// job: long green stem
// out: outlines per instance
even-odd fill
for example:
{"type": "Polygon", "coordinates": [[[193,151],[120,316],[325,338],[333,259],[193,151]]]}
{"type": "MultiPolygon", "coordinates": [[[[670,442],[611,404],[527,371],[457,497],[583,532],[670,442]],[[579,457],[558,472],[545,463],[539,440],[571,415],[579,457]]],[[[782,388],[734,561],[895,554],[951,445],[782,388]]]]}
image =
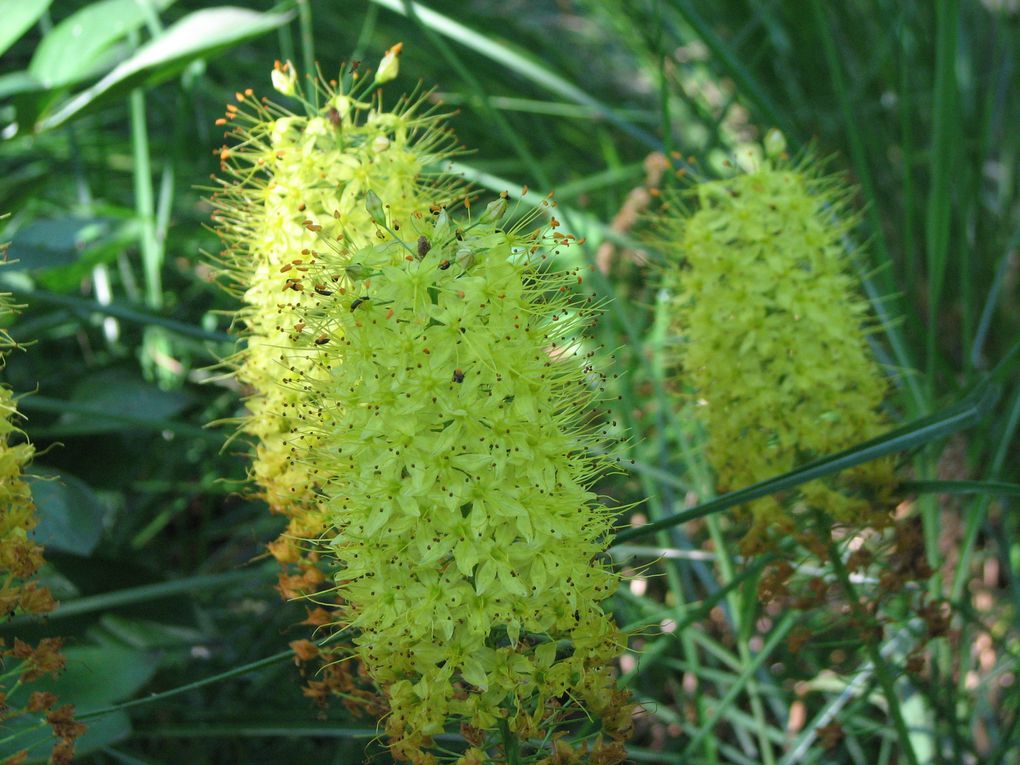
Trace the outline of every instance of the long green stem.
{"type": "Polygon", "coordinates": [[[225,333],[207,330],[146,311],[135,309],[115,302],[107,303],[97,302],[74,296],[39,290],[26,290],[16,289],[18,297],[32,304],[46,304],[64,307],[76,312],[96,313],[125,320],[145,326],[150,325],[158,326],[180,335],[197,339],[218,342],[234,343],[237,339],[225,333]]]}
{"type": "Polygon", "coordinates": [[[107,715],[119,711],[156,702],[169,698],[228,679],[281,663],[292,658],[294,654],[292,650],[288,649],[256,661],[248,663],[227,671],[159,693],[126,702],[81,713],[77,718],[84,720],[107,715]]]}
{"type": "MultiPolygon", "coordinates": [[[[140,226],[140,241],[146,304],[151,310],[158,311],[163,308],[162,270],[164,259],[164,250],[157,235],[157,226],[146,109],[145,90],[137,87],[129,95],[135,210],[140,226]]],[[[172,378],[167,363],[170,357],[170,346],[168,337],[156,327],[147,327],[144,335],[142,360],[148,372],[154,372],[161,380],[168,381],[172,378]]],[[[132,37],[132,42],[137,45],[138,37],[136,32],[132,37]]]]}
{"type": "Polygon", "coordinates": [[[793,471],[724,495],[694,508],[648,524],[625,530],[616,535],[613,544],[619,544],[640,536],[711,515],[758,498],[779,492],[821,477],[827,476],[886,455],[928,443],[945,436],[974,426],[983,420],[998,398],[999,388],[992,384],[980,384],[956,404],[937,414],[917,420],[880,437],[839,453],[815,460],[793,471]]]}
{"type": "MultiPolygon", "coordinates": [[[[897,695],[894,678],[872,635],[872,631],[866,628],[873,620],[862,607],[855,588],[852,583],[836,543],[830,539],[829,544],[830,562],[854,615],[864,630],[863,642],[886,700],[889,714],[897,731],[904,756],[910,765],[918,765],[918,761],[897,695]]],[[[826,518],[822,518],[818,520],[822,527],[832,527],[826,518]]]]}
{"type": "Polygon", "coordinates": [[[313,29],[313,20],[310,0],[298,0],[297,4],[298,10],[302,52],[302,59],[305,72],[307,76],[315,76],[316,64],[313,29]]]}
{"type": "Polygon", "coordinates": [[[520,759],[519,742],[517,738],[510,729],[507,720],[501,719],[498,724],[501,736],[506,763],[506,765],[520,765],[520,759]]]}
{"type": "MultiPolygon", "coordinates": [[[[250,583],[268,579],[273,572],[268,569],[262,570],[246,570],[218,574],[189,577],[177,580],[130,588],[61,602],[56,610],[46,616],[48,622],[96,612],[105,612],[118,607],[207,590],[234,583],[246,582],[250,583]]],[[[34,621],[35,617],[17,616],[0,626],[0,630],[34,621]]]]}

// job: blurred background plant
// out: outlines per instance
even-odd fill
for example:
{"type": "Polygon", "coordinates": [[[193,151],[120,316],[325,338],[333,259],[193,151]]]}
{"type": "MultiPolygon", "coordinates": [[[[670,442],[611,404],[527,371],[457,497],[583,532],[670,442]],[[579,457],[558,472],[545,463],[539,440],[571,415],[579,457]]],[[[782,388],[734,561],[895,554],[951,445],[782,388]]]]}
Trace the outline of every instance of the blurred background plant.
{"type": "MultiPolygon", "coordinates": [[[[13,241],[2,287],[28,306],[9,332],[33,351],[11,356],[3,375],[17,392],[36,451],[32,483],[48,565],[41,580],[61,603],[42,625],[17,617],[0,628],[5,641],[65,635],[69,667],[53,689],[90,728],[78,742],[83,761],[98,763],[388,761],[373,723],[303,688],[288,642],[309,638],[304,603],[280,601],[265,548],[284,525],[245,490],[246,448],[205,423],[239,415],[240,392],[207,369],[235,348],[222,311],[236,307],[212,285],[205,253],[218,250],[204,197],[222,140],[214,121],[237,90],[267,91],[274,58],[334,71],[345,58],[373,62],[398,39],[405,43],[396,92],[423,80],[460,111],[451,124],[471,152],[458,162],[466,178],[488,191],[555,190],[563,226],[588,242],[580,252],[599,296],[614,297],[596,339],[615,352],[614,419],[626,470],[598,488],[620,504],[639,501],[635,520],[656,521],[694,508],[688,523],[619,540],[612,552],[630,578],[611,602],[618,621],[641,634],[621,661],[621,676],[643,706],[628,754],[635,761],[662,763],[1003,763],[1020,761],[1020,681],[1017,671],[1020,551],[1017,503],[1020,338],[1018,164],[1020,10],[1011,2],[656,0],[349,2],[252,3],[241,9],[198,0],[0,0],[0,212],[0,241],[13,241]],[[734,148],[780,128],[794,151],[811,142],[860,185],[859,274],[882,329],[871,346],[891,378],[890,423],[914,423],[884,442],[913,480],[897,513],[918,518],[916,539],[893,554],[920,554],[934,573],[924,584],[937,610],[915,614],[886,602],[868,641],[823,630],[846,616],[840,601],[805,615],[764,605],[758,596],[764,561],[740,558],[726,516],[703,514],[737,502],[715,498],[698,428],[677,403],[688,386],[670,365],[676,342],[656,268],[665,254],[640,243],[635,227],[681,168],[717,176],[734,148]],[[890,690],[903,725],[890,714],[890,690]]],[[[29,745],[43,759],[53,743],[3,731],[0,757],[29,745]]],[[[878,559],[868,577],[910,562],[878,559]]],[[[772,489],[804,481],[803,472],[772,489]]]]}

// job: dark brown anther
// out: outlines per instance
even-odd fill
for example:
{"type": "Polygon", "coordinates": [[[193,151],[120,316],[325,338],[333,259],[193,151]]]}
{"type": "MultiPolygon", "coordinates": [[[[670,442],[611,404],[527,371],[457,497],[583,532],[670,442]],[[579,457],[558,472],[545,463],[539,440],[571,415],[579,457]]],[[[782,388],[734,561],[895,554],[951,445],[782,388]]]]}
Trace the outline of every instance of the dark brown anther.
{"type": "Polygon", "coordinates": [[[459,368],[454,370],[452,380],[456,383],[462,383],[464,379],[465,375],[463,371],[459,368]]]}
{"type": "Polygon", "coordinates": [[[439,268],[441,270],[445,270],[449,268],[450,266],[450,261],[448,260],[444,260],[440,263],[439,268]]]}
{"type": "Polygon", "coordinates": [[[330,296],[334,293],[325,287],[325,285],[319,284],[315,286],[315,292],[323,296],[330,296]]]}
{"type": "Polygon", "coordinates": [[[329,338],[326,334],[321,335],[314,341],[316,345],[323,345],[329,342],[329,338]]]}
{"type": "Polygon", "coordinates": [[[431,249],[431,244],[426,236],[423,235],[418,238],[417,247],[418,257],[423,258],[431,249]]]}
{"type": "Polygon", "coordinates": [[[360,297],[354,300],[351,304],[350,308],[351,312],[355,311],[362,303],[370,299],[367,295],[366,297],[360,297]]]}
{"type": "Polygon", "coordinates": [[[342,121],[341,116],[339,112],[335,107],[331,107],[327,112],[327,116],[329,120],[333,127],[339,129],[341,126],[342,121]]]}

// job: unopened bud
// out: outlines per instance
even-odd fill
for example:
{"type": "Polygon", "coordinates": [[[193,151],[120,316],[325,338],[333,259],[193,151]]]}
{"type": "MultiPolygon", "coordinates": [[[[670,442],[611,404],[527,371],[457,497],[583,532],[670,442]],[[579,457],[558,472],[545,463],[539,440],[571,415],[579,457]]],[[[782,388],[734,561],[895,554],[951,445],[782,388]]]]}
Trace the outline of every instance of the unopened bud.
{"type": "Polygon", "coordinates": [[[766,134],[763,141],[766,155],[771,158],[777,157],[786,151],[786,141],[782,132],[775,128],[771,128],[766,134]]]}
{"type": "Polygon", "coordinates": [[[377,84],[382,84],[396,78],[399,72],[399,55],[403,46],[402,42],[398,42],[387,50],[380,63],[375,75],[375,80],[377,84]]]}
{"type": "Polygon", "coordinates": [[[383,203],[379,196],[373,190],[368,190],[366,194],[366,207],[372,220],[378,225],[385,227],[387,223],[385,211],[383,203]]]}
{"type": "Polygon", "coordinates": [[[280,67],[272,69],[271,78],[274,89],[286,96],[294,96],[296,91],[297,76],[296,71],[292,64],[288,61],[287,63],[280,67]]]}

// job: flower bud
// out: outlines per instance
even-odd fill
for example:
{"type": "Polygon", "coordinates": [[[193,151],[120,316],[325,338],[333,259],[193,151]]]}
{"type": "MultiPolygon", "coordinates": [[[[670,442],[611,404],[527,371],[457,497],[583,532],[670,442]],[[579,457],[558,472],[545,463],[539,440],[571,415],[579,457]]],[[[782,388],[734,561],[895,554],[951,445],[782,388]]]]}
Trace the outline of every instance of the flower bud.
{"type": "Polygon", "coordinates": [[[279,92],[284,95],[290,97],[294,96],[296,92],[297,78],[296,71],[291,62],[287,61],[284,65],[279,65],[272,70],[271,75],[272,86],[279,92]]]}
{"type": "Polygon", "coordinates": [[[376,84],[383,84],[396,78],[399,72],[399,56],[403,47],[402,43],[398,42],[387,50],[382,59],[376,71],[375,80],[376,84]]]}

